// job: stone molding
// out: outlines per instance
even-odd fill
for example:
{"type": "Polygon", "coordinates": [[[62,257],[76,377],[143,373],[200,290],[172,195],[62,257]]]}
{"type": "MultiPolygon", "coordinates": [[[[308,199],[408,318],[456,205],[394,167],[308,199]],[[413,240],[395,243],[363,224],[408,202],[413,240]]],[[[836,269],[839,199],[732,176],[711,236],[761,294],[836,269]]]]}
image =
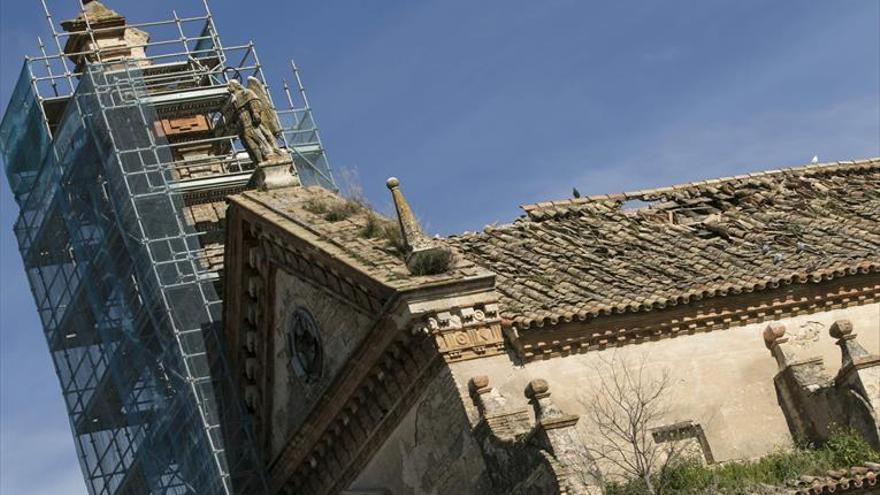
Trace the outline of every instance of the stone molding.
{"type": "Polygon", "coordinates": [[[504,353],[505,349],[498,303],[489,303],[479,305],[460,307],[424,315],[414,324],[413,331],[432,336],[439,351],[447,362],[454,362],[490,356],[504,353]]]}
{"type": "Polygon", "coordinates": [[[289,244],[284,243],[272,233],[265,233],[260,236],[260,246],[267,260],[283,268],[288,272],[307,281],[345,303],[353,306],[366,313],[375,314],[381,310],[388,298],[387,294],[380,294],[346,276],[307,251],[297,249],[289,244]]]}
{"type": "Polygon", "coordinates": [[[842,367],[839,371],[835,379],[836,382],[843,382],[849,374],[855,371],[876,367],[880,367],[880,356],[867,356],[855,359],[854,359],[852,363],[842,367]]]}
{"type": "Polygon", "coordinates": [[[248,188],[244,185],[237,185],[225,188],[215,188],[202,190],[186,191],[182,193],[185,205],[189,206],[220,201],[225,201],[227,196],[240,193],[248,188]]]}
{"type": "MultiPolygon", "coordinates": [[[[429,339],[418,334],[396,341],[367,372],[351,396],[334,400],[337,411],[322,430],[300,431],[291,443],[295,451],[285,452],[272,468],[272,493],[306,493],[318,495],[337,493],[347,488],[390,435],[417,400],[421,392],[442,367],[442,361],[437,358],[429,339]]],[[[319,406],[311,416],[323,414],[319,406]]]]}
{"type": "Polygon", "coordinates": [[[708,299],[664,310],[598,317],[585,321],[562,322],[554,326],[520,331],[516,327],[504,325],[503,330],[508,341],[522,360],[526,362],[563,356],[709,331],[725,329],[801,315],[880,302],[880,274],[867,274],[847,277],[805,285],[790,285],[777,290],[708,299]]]}

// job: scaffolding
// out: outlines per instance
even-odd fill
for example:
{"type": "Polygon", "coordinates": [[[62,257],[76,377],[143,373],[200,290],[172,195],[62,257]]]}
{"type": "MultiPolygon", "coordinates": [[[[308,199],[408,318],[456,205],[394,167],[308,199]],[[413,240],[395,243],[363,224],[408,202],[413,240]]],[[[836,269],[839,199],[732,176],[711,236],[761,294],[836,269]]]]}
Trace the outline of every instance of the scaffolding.
{"type": "MultiPolygon", "coordinates": [[[[125,26],[148,29],[152,38],[142,44],[144,57],[103,60],[101,50],[74,52],[60,40],[74,36],[90,37],[93,47],[109,27],[93,27],[83,9],[83,29],[59,33],[45,2],[43,6],[57,52],[50,54],[40,39],[41,56],[27,58],[0,128],[0,149],[9,183],[21,210],[14,229],[67,407],[86,483],[91,494],[202,494],[262,493],[266,483],[241,404],[234,395],[222,347],[222,296],[223,197],[246,188],[254,167],[235,135],[226,133],[221,110],[228,98],[227,81],[252,76],[265,81],[254,44],[223,47],[208,6],[204,1],[203,14],[125,26]],[[164,122],[195,116],[203,117],[210,131],[177,140],[161,130],[164,122]],[[206,209],[217,214],[206,219],[197,212],[206,209]],[[224,437],[235,443],[233,451],[224,447],[224,437]],[[77,57],[89,57],[85,63],[73,64],[77,57]]],[[[293,159],[302,184],[336,188],[296,65],[291,62],[294,89],[283,83],[288,108],[277,111],[284,131],[278,137],[293,159]]]]}

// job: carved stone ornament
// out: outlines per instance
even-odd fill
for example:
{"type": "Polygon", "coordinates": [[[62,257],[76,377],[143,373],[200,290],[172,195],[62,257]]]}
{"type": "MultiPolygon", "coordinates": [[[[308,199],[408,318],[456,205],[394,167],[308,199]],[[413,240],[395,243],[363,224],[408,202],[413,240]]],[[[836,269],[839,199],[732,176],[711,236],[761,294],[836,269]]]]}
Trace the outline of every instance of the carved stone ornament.
{"type": "Polygon", "coordinates": [[[414,328],[414,332],[422,332],[433,336],[438,350],[447,361],[457,361],[471,359],[498,354],[505,352],[504,344],[498,311],[498,305],[493,303],[480,306],[457,308],[447,311],[430,314],[424,317],[414,328]]]}
{"type": "Polygon", "coordinates": [[[288,350],[291,360],[291,364],[296,374],[307,383],[313,383],[319,379],[322,373],[323,363],[323,349],[317,324],[313,316],[307,309],[301,307],[296,309],[291,317],[290,326],[287,337],[288,350]]]}

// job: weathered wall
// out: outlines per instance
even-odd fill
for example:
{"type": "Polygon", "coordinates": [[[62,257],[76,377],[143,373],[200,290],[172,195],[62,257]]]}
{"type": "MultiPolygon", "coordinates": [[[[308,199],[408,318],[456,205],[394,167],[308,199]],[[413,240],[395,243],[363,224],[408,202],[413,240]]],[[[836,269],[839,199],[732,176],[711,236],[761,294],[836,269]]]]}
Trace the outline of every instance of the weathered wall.
{"type": "MultiPolygon", "coordinates": [[[[792,441],[783,412],[778,403],[773,381],[778,366],[763,343],[762,333],[767,322],[724,330],[661,340],[653,342],[529,363],[522,367],[516,366],[507,355],[453,364],[453,368],[463,396],[467,397],[465,384],[472,376],[487,375],[491,384],[512,400],[526,402],[523,392],[531,379],[542,378],[549,382],[554,400],[565,412],[584,416],[578,424],[586,438],[593,438],[586,415],[597,372],[614,353],[626,360],[637,362],[644,356],[651,371],[658,373],[667,368],[673,382],[668,396],[673,406],[665,424],[691,420],[701,425],[716,461],[757,457],[792,441]]],[[[869,352],[880,353],[880,304],[871,304],[781,320],[799,358],[818,356],[824,358],[827,374],[832,377],[840,366],[840,351],[827,332],[834,320],[846,318],[853,322],[859,341],[869,352]]]]}
{"type": "Polygon", "coordinates": [[[279,269],[275,277],[275,298],[272,309],[273,315],[272,339],[274,347],[271,420],[272,433],[269,457],[274,459],[287,442],[291,433],[297,429],[356,347],[364,338],[372,325],[372,321],[369,316],[330,293],[279,269]],[[306,383],[293,371],[288,343],[288,334],[291,314],[300,306],[308,308],[318,323],[323,351],[323,372],[315,383],[306,383]]]}
{"type": "Polygon", "coordinates": [[[384,490],[393,495],[440,494],[453,494],[462,495],[491,493],[482,455],[479,447],[471,435],[470,426],[461,400],[458,395],[458,387],[448,369],[444,367],[424,390],[420,398],[351,486],[351,490],[384,490]]]}
{"type": "MultiPolygon", "coordinates": [[[[853,374],[858,373],[858,379],[864,388],[865,396],[873,407],[873,412],[875,417],[880,418],[880,366],[874,366],[870,368],[859,370],[853,374]]],[[[857,377],[850,375],[847,380],[848,384],[854,382],[857,377]]]]}

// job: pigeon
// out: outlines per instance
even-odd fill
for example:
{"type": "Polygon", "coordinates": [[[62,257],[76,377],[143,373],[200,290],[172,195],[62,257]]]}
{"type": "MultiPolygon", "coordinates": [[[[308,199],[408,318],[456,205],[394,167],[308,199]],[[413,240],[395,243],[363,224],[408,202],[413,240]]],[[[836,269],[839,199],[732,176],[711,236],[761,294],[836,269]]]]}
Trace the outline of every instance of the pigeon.
{"type": "Polygon", "coordinates": [[[581,196],[581,195],[577,188],[573,188],[573,189],[572,193],[574,198],[580,198],[581,196]]]}
{"type": "Polygon", "coordinates": [[[814,155],[811,160],[811,163],[814,164],[818,163],[819,162],[819,158],[818,155],[814,155]]]}

